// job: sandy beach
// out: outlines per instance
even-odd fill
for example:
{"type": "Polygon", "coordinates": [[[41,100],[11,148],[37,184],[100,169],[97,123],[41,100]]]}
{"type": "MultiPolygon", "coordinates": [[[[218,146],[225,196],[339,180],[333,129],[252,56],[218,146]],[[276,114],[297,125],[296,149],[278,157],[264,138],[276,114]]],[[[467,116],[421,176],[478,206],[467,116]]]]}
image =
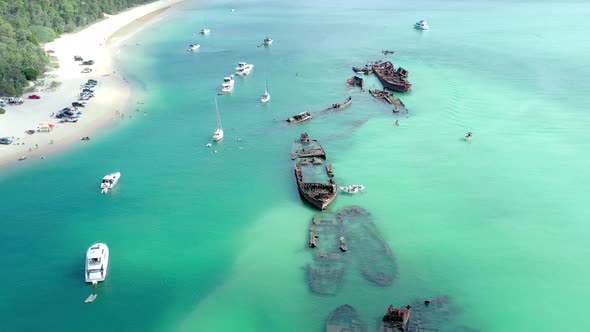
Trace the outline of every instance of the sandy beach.
{"type": "Polygon", "coordinates": [[[59,67],[54,70],[47,72],[40,85],[35,87],[35,91],[29,92],[22,96],[24,105],[5,105],[6,114],[0,115],[0,137],[13,137],[13,143],[9,145],[0,145],[0,166],[23,160],[44,158],[73,144],[87,144],[91,142],[81,141],[81,137],[93,137],[100,129],[128,119],[131,112],[131,89],[126,79],[119,74],[113,63],[113,56],[119,49],[121,42],[181,0],[162,0],[141,6],[138,6],[116,15],[106,15],[104,19],[76,33],[63,35],[54,41],[44,45],[44,49],[57,59],[59,67]],[[61,123],[59,119],[52,116],[62,109],[72,106],[72,102],[77,101],[82,85],[89,79],[98,80],[98,85],[93,88],[95,97],[87,101],[85,107],[77,110],[82,113],[76,123],[61,123]],[[75,54],[87,60],[95,60],[92,66],[82,66],[80,61],[74,61],[75,54]],[[48,132],[36,131],[40,126],[52,124],[53,129],[48,132]],[[26,98],[32,94],[40,95],[41,99],[35,100],[26,98]],[[85,67],[93,68],[91,73],[81,73],[85,67]],[[27,134],[26,130],[34,130],[35,134],[27,134]]]}

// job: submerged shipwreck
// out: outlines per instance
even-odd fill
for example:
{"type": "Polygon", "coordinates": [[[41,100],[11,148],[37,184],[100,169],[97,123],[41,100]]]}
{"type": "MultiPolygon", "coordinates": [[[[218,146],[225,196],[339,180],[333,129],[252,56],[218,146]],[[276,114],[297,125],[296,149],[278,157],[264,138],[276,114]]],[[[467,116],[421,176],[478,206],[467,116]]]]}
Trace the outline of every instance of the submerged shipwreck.
{"type": "Polygon", "coordinates": [[[295,161],[294,172],[299,193],[308,203],[321,210],[325,209],[335,198],[337,194],[337,186],[335,182],[329,175],[326,168],[323,164],[326,157],[325,152],[317,140],[310,140],[307,133],[302,133],[300,137],[294,144],[292,150],[292,157],[295,161]]]}
{"type": "Polygon", "coordinates": [[[393,105],[393,113],[399,113],[404,114],[409,113],[403,102],[398,98],[394,96],[392,92],[385,90],[380,90],[374,89],[376,90],[369,90],[369,92],[373,97],[381,100],[393,105]]]}
{"type": "Polygon", "coordinates": [[[348,206],[340,209],[337,214],[338,220],[342,223],[344,232],[346,235],[348,249],[354,252],[358,259],[362,275],[368,280],[380,286],[387,286],[392,284],[396,275],[396,264],[391,250],[387,242],[380,236],[370,213],[364,208],[357,206],[348,206]]]}
{"type": "Polygon", "coordinates": [[[361,320],[358,313],[352,306],[348,305],[342,305],[333,311],[329,317],[326,324],[326,332],[367,332],[367,327],[364,321],[361,320]]]}
{"type": "Polygon", "coordinates": [[[309,228],[309,245],[313,250],[313,263],[307,265],[306,269],[309,286],[311,291],[318,294],[329,295],[335,295],[343,285],[347,258],[342,248],[345,243],[343,240],[341,223],[337,220],[333,214],[327,213],[314,216],[311,224],[309,228]]]}
{"type": "Polygon", "coordinates": [[[410,72],[399,66],[396,70],[393,64],[389,61],[384,62],[377,62],[372,65],[372,68],[374,73],[382,84],[386,89],[398,92],[406,92],[410,90],[412,86],[412,84],[406,80],[410,72]]]}

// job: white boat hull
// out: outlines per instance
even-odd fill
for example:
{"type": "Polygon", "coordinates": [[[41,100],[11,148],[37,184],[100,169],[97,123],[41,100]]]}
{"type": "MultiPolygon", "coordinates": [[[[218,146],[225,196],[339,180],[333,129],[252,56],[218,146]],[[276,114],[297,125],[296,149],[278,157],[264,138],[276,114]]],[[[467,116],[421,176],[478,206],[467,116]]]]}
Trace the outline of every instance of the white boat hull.
{"type": "Polygon", "coordinates": [[[118,182],[121,176],[121,172],[116,172],[114,173],[108,174],[104,176],[102,181],[101,184],[101,193],[106,193],[115,186],[118,182]]]}
{"type": "Polygon", "coordinates": [[[269,102],[271,98],[270,94],[265,94],[267,95],[263,95],[261,98],[261,102],[263,103],[267,103],[269,102]]]}
{"type": "Polygon", "coordinates": [[[107,275],[108,270],[109,256],[109,250],[108,246],[104,243],[95,243],[88,249],[86,257],[85,274],[85,281],[91,283],[95,284],[105,280],[107,275]],[[98,261],[94,260],[98,258],[98,261]]]}

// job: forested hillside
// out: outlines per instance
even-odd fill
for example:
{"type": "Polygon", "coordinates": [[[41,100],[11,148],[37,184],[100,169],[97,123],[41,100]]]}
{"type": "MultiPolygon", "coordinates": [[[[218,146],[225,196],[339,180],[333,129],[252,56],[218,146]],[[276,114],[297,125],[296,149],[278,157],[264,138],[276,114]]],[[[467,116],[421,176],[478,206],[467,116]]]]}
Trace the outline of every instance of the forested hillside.
{"type": "Polygon", "coordinates": [[[74,31],[78,27],[87,25],[101,18],[104,13],[113,14],[137,4],[146,3],[154,0],[0,0],[0,96],[19,95],[30,80],[34,80],[44,71],[49,59],[39,44],[48,42],[58,37],[61,33],[74,31]]]}

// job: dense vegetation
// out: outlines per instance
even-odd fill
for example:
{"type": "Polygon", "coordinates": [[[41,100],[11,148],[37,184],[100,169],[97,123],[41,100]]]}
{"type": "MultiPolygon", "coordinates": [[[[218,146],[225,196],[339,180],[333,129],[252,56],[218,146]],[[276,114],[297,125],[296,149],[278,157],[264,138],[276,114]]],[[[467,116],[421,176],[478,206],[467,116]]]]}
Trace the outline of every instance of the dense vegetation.
{"type": "Polygon", "coordinates": [[[103,13],[113,14],[136,4],[146,3],[153,0],[0,0],[0,96],[15,95],[20,95],[24,87],[28,86],[28,81],[34,80],[43,73],[49,60],[47,56],[39,44],[49,42],[65,32],[72,32],[78,27],[87,25],[103,17],[103,13]]]}

